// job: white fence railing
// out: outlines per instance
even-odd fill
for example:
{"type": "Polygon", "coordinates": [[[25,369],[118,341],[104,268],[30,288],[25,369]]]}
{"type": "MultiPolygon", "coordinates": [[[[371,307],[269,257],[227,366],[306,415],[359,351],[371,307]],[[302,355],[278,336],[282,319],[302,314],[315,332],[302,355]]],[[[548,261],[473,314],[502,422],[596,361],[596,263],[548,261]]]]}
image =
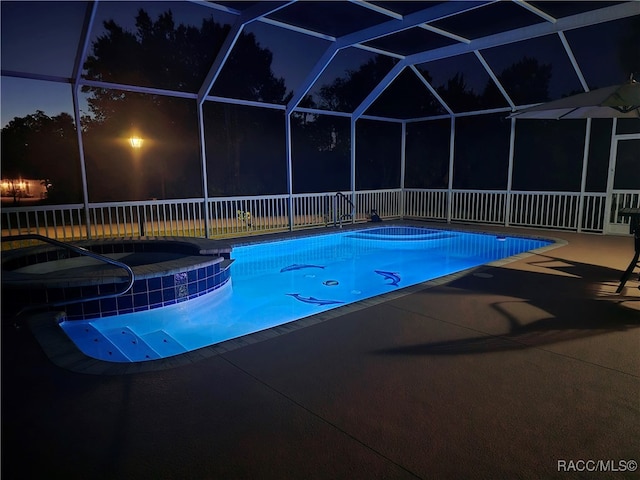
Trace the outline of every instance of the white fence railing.
{"type": "Polygon", "coordinates": [[[501,224],[505,223],[505,218],[506,192],[500,191],[457,190],[453,190],[452,194],[451,221],[472,222],[495,224],[501,224]]]}
{"type": "Polygon", "coordinates": [[[620,210],[624,208],[640,208],[640,191],[634,190],[614,190],[612,193],[612,202],[611,215],[609,221],[611,223],[628,225],[630,220],[629,217],[619,218],[620,210]]]}
{"type": "Polygon", "coordinates": [[[62,241],[68,241],[79,240],[87,237],[84,214],[84,208],[82,204],[73,204],[71,205],[62,205],[35,207],[20,207],[2,208],[2,236],[26,234],[37,234],[62,241]]]}
{"type": "Polygon", "coordinates": [[[610,213],[605,211],[606,193],[549,192],[411,189],[389,189],[351,192],[327,192],[303,194],[211,198],[205,207],[204,199],[196,198],[179,200],[95,203],[90,204],[86,216],[83,204],[33,207],[2,208],[2,236],[35,233],[63,241],[97,238],[152,236],[185,236],[218,238],[289,230],[290,224],[295,229],[346,223],[368,221],[374,209],[382,219],[415,218],[442,221],[508,225],[603,233],[608,225],[624,226],[629,221],[617,215],[623,207],[640,208],[640,191],[613,191],[610,213]]]}
{"type": "Polygon", "coordinates": [[[132,237],[141,236],[205,236],[203,200],[199,199],[187,199],[183,200],[148,201],[136,202],[108,203],[89,204],[89,215],[90,229],[92,238],[132,237]]]}
{"type": "Polygon", "coordinates": [[[520,226],[529,226],[547,228],[555,228],[577,230],[578,225],[579,193],[555,192],[529,192],[519,191],[512,192],[509,224],[520,226]]]}
{"type": "Polygon", "coordinates": [[[440,189],[405,189],[404,194],[404,216],[410,218],[428,218],[438,220],[447,220],[448,191],[440,189]]]}
{"type": "Polygon", "coordinates": [[[210,221],[209,230],[211,237],[221,237],[243,235],[257,233],[265,233],[287,229],[289,224],[288,215],[287,195],[275,195],[271,196],[235,197],[222,197],[209,200],[208,210],[210,221]]]}
{"type": "Polygon", "coordinates": [[[360,191],[356,192],[356,198],[355,203],[356,211],[355,222],[362,222],[369,220],[372,210],[376,210],[379,216],[383,219],[399,218],[403,216],[402,207],[402,189],[392,189],[390,190],[378,190],[360,191]]]}
{"type": "Polygon", "coordinates": [[[598,232],[600,233],[604,231],[606,195],[605,193],[585,193],[583,197],[583,208],[581,222],[581,230],[587,232],[598,232]]]}

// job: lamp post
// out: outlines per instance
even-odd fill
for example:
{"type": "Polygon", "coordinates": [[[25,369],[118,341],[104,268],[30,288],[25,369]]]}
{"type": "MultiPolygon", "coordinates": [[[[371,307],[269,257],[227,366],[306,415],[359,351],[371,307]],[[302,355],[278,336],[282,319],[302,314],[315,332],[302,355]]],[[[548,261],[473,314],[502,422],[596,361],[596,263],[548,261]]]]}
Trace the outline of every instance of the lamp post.
{"type": "Polygon", "coordinates": [[[143,139],[135,135],[132,135],[129,140],[131,147],[135,149],[139,149],[141,148],[143,143],[143,139]]]}
{"type": "MultiPolygon", "coordinates": [[[[144,140],[144,139],[137,135],[132,135],[129,139],[129,143],[134,150],[141,150],[144,140]]],[[[161,186],[162,190],[161,192],[163,201],[166,197],[165,188],[165,179],[166,175],[164,166],[164,162],[161,166],[161,186]]]]}

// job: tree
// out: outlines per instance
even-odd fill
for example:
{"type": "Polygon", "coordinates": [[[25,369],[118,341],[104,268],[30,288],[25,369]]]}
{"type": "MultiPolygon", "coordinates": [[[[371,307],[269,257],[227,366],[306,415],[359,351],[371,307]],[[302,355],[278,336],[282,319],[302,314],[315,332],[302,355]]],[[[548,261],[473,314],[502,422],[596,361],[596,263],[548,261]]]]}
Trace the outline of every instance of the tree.
{"type": "Polygon", "coordinates": [[[324,86],[320,90],[320,97],[319,102],[320,108],[334,111],[353,112],[370,92],[378,85],[395,64],[397,62],[394,58],[378,55],[361,65],[357,70],[348,70],[346,76],[336,78],[332,83],[324,86]]]}
{"type": "MultiPolygon", "coordinates": [[[[549,100],[549,85],[552,74],[552,66],[549,64],[539,64],[537,59],[525,56],[521,60],[504,69],[498,77],[498,79],[507,93],[516,104],[521,105],[543,102],[549,100]]],[[[495,105],[501,103],[503,97],[493,81],[489,81],[483,93],[483,101],[485,105],[495,105]]]]}
{"type": "MultiPolygon", "coordinates": [[[[87,140],[87,172],[90,191],[102,199],[122,200],[123,196],[135,199],[166,196],[170,198],[201,195],[200,154],[195,101],[173,97],[133,93],[113,89],[84,87],[83,91],[91,94],[88,101],[91,114],[86,126],[87,140]],[[142,149],[134,155],[125,140],[135,128],[146,139],[142,149]],[[122,178],[121,171],[130,171],[134,174],[122,178]]],[[[111,20],[104,22],[106,32],[94,42],[92,52],[85,63],[86,74],[91,79],[181,91],[198,92],[229,31],[229,26],[219,24],[211,17],[204,20],[199,28],[181,24],[176,26],[170,9],[154,20],[141,8],[136,17],[135,32],[129,32],[111,20]]],[[[253,35],[242,33],[214,86],[215,91],[231,97],[266,102],[285,102],[287,94],[283,79],[276,78],[271,70],[272,55],[268,49],[261,48],[253,35]],[[239,68],[243,72],[242,76],[233,75],[239,68]]],[[[246,118],[237,114],[237,109],[225,104],[225,115],[205,124],[207,150],[214,152],[224,144],[227,154],[223,161],[232,164],[235,172],[228,187],[229,192],[240,189],[241,152],[246,118]]]]}
{"type": "Polygon", "coordinates": [[[640,16],[636,16],[630,19],[630,27],[621,37],[619,41],[618,53],[618,57],[620,64],[625,71],[632,75],[636,81],[640,81],[640,48],[637,46],[640,45],[640,16]]]}
{"type": "Polygon", "coordinates": [[[444,98],[450,108],[454,111],[459,112],[479,110],[481,106],[480,98],[466,84],[463,73],[457,72],[452,78],[448,79],[446,84],[437,89],[438,93],[444,98]]]}
{"type": "Polygon", "coordinates": [[[2,174],[4,178],[17,179],[17,178],[48,179],[51,186],[48,189],[48,201],[55,203],[68,203],[80,201],[81,197],[80,166],[76,132],[73,118],[65,112],[50,118],[43,111],[39,110],[33,114],[14,118],[2,130],[2,174]]]}

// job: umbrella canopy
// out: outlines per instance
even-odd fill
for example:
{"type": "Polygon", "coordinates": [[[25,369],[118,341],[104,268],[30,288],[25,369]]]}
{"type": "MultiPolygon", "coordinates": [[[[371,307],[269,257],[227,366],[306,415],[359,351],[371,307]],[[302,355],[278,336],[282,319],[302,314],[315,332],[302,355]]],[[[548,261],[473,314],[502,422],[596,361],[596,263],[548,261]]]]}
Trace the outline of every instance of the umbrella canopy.
{"type": "Polygon", "coordinates": [[[596,118],[640,118],[640,83],[631,80],[627,83],[603,88],[571,96],[525,109],[511,114],[508,118],[543,119],[573,119],[596,118]]]}

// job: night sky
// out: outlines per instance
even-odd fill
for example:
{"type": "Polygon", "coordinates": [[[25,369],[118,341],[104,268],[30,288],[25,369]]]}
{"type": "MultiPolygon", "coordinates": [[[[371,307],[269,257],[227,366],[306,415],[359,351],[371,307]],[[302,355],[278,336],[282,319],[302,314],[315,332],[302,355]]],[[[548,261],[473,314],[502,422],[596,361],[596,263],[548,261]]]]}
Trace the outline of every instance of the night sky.
{"type": "MultiPolygon", "coordinates": [[[[71,75],[85,9],[85,2],[12,2],[2,1],[2,69],[62,77],[71,75]]],[[[568,41],[591,89],[622,82],[630,76],[618,62],[616,51],[620,36],[629,28],[632,18],[566,32],[568,41]]],[[[260,46],[268,48],[273,52],[272,70],[276,76],[284,78],[288,90],[296,90],[331,42],[299,33],[283,30],[265,23],[255,22],[246,27],[246,32],[254,33],[260,46]]],[[[550,87],[551,99],[559,98],[582,88],[557,35],[545,37],[481,51],[496,74],[524,55],[534,56],[541,63],[549,63],[555,68],[550,87]]],[[[3,76],[1,86],[2,99],[1,120],[3,126],[16,116],[25,116],[39,109],[50,115],[73,111],[69,85],[3,76]]],[[[103,31],[103,20],[112,19],[129,30],[134,30],[134,17],[140,7],[146,9],[153,19],[170,8],[176,24],[182,23],[199,26],[204,18],[212,17],[219,23],[232,23],[236,15],[184,2],[100,2],[90,39],[96,39],[103,31]]],[[[433,78],[433,86],[437,88],[458,72],[463,71],[468,88],[480,93],[489,78],[473,54],[469,54],[418,66],[428,69],[433,78]]],[[[346,70],[357,70],[359,66],[374,57],[375,53],[349,47],[339,53],[318,80],[309,93],[317,93],[320,87],[346,74],[346,70]]],[[[353,5],[346,10],[322,16],[313,27],[342,32],[353,22],[353,5]]],[[[306,5],[293,5],[275,15],[306,27],[305,22],[312,22],[301,15],[306,5]]],[[[479,9],[503,29],[512,21],[497,7],[479,9]]],[[[445,25],[466,34],[472,33],[465,24],[451,21],[445,25]]],[[[372,21],[379,22],[378,13],[371,12],[372,21]]],[[[81,110],[86,113],[86,103],[81,102],[81,110]]],[[[326,10],[337,2],[327,2],[326,10]]]]}

